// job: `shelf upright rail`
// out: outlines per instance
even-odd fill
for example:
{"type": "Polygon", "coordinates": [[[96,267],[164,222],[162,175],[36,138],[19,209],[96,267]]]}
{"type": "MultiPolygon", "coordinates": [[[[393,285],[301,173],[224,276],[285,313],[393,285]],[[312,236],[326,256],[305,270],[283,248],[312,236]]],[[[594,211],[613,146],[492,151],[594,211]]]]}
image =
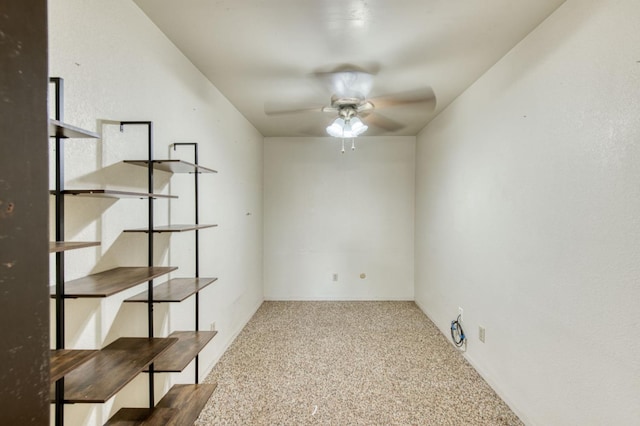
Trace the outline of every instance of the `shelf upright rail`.
{"type": "MultiPolygon", "coordinates": [[[[200,173],[197,168],[198,164],[198,143],[192,142],[178,142],[173,144],[174,152],[178,146],[189,146],[193,147],[194,153],[194,159],[195,169],[193,173],[194,175],[194,190],[195,192],[194,197],[195,223],[196,227],[195,232],[195,277],[199,279],[199,231],[197,227],[199,224],[199,200],[198,177],[200,173]]],[[[199,331],[199,292],[195,292],[195,331],[199,331]]],[[[196,355],[195,360],[195,384],[199,384],[199,355],[196,355]]]]}
{"type": "MultiPolygon", "coordinates": [[[[120,121],[120,131],[123,132],[125,126],[132,125],[142,125],[147,126],[148,131],[147,135],[148,147],[148,165],[147,169],[148,185],[148,193],[152,195],[154,191],[153,160],[153,123],[150,121],[120,121]]],[[[154,264],[154,197],[150,195],[148,199],[148,266],[153,268],[154,264]]],[[[153,295],[154,281],[152,279],[148,281],[148,338],[154,338],[153,295]]],[[[149,408],[154,408],[155,404],[154,389],[154,364],[152,363],[148,366],[149,388],[149,408]]]]}
{"type": "MultiPolygon", "coordinates": [[[[64,146],[61,135],[56,134],[55,139],[55,234],[56,241],[64,241],[64,196],[62,192],[64,188],[64,146]]],[[[65,349],[65,295],[64,291],[65,275],[65,256],[64,251],[58,251],[56,255],[56,299],[55,303],[56,309],[56,349],[65,349]]],[[[64,80],[59,77],[53,77],[48,80],[54,85],[54,118],[59,121],[63,121],[64,115],[63,107],[64,103],[64,80]]],[[[55,425],[60,426],[64,425],[64,376],[55,382],[55,425]]]]}

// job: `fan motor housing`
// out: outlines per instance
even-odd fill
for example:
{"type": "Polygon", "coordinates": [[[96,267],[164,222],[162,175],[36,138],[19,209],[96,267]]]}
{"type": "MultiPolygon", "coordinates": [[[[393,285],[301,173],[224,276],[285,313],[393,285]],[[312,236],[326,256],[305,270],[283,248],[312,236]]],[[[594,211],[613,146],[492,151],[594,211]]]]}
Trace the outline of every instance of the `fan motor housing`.
{"type": "Polygon", "coordinates": [[[357,111],[355,107],[355,105],[346,105],[342,106],[337,107],[339,108],[338,115],[342,118],[346,120],[347,120],[357,115],[357,111]]]}

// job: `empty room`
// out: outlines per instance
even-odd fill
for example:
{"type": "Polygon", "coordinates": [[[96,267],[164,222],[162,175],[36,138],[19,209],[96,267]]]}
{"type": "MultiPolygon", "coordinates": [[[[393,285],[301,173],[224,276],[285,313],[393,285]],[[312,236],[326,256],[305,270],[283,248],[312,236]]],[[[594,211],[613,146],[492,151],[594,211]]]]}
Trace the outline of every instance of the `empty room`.
{"type": "Polygon", "coordinates": [[[640,346],[633,336],[640,323],[640,34],[638,0],[188,0],[10,0],[0,4],[0,124],[0,313],[2,321],[0,425],[127,425],[640,425],[640,346]]]}

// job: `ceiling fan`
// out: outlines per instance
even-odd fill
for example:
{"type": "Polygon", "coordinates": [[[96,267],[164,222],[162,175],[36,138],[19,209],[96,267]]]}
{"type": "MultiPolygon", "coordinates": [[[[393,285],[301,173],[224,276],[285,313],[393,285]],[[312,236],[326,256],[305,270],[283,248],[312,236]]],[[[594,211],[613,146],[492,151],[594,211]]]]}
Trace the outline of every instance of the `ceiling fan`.
{"type": "Polygon", "coordinates": [[[379,109],[414,104],[430,112],[435,108],[436,98],[433,90],[429,87],[384,96],[368,97],[373,85],[375,71],[367,71],[351,65],[342,65],[329,71],[314,71],[313,76],[324,84],[331,94],[330,105],[311,106],[291,109],[274,107],[270,104],[265,105],[265,114],[273,116],[278,115],[307,112],[319,112],[335,114],[337,116],[326,129],[327,133],[332,136],[343,139],[343,153],[344,151],[344,139],[352,139],[352,150],[355,146],[353,140],[368,129],[369,124],[386,131],[392,132],[402,129],[404,125],[379,113],[379,109]]]}

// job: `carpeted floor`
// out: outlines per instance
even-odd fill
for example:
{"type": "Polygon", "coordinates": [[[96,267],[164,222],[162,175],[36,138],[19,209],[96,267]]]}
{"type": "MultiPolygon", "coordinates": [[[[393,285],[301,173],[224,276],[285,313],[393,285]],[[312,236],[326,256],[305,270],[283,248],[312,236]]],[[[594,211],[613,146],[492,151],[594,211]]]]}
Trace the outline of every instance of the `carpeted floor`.
{"type": "Polygon", "coordinates": [[[217,388],[195,425],[303,425],[308,424],[331,425],[521,425],[520,420],[482,379],[413,302],[265,302],[211,372],[206,381],[219,383],[217,388]]]}

